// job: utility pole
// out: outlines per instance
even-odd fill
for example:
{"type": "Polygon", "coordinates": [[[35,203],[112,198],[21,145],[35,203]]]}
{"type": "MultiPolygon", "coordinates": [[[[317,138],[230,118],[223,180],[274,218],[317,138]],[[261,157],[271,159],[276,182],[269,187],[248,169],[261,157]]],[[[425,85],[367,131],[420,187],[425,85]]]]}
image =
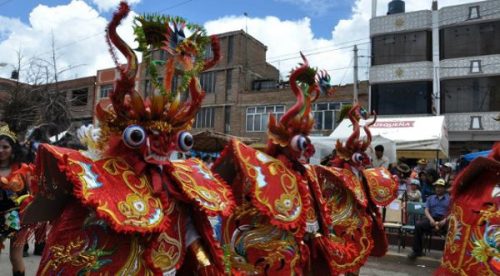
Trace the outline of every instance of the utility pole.
{"type": "Polygon", "coordinates": [[[357,45],[354,45],[354,50],[353,48],[354,53],[354,57],[353,58],[354,60],[353,65],[354,63],[353,74],[353,105],[357,104],[358,102],[358,50],[357,45]]]}

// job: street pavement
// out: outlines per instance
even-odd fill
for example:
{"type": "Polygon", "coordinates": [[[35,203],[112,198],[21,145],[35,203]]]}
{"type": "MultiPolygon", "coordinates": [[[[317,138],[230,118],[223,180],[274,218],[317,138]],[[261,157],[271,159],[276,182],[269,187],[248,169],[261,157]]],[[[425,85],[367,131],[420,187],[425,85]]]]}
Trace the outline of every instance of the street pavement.
{"type": "MultiPolygon", "coordinates": [[[[408,248],[398,253],[396,248],[391,247],[389,252],[385,257],[379,258],[370,257],[368,261],[360,272],[360,276],[385,276],[389,275],[394,276],[417,276],[432,275],[433,271],[439,266],[439,259],[441,256],[441,251],[433,251],[425,257],[420,258],[415,261],[411,261],[406,258],[406,255],[411,252],[408,248]]],[[[26,275],[29,276],[35,275],[40,259],[40,257],[32,255],[33,246],[30,246],[30,256],[25,258],[24,259],[26,267],[26,275]]],[[[11,268],[8,256],[8,248],[0,254],[0,276],[11,276],[11,268]]]]}

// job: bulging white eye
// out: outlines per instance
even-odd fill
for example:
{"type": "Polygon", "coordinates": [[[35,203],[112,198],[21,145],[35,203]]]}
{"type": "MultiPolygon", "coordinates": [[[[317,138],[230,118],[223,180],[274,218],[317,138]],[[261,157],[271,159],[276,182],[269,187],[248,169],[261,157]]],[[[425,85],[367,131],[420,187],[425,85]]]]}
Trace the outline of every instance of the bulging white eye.
{"type": "Polygon", "coordinates": [[[184,151],[184,152],[188,151],[193,147],[194,143],[194,139],[191,133],[187,132],[182,132],[178,134],[178,146],[179,150],[184,151]]]}
{"type": "Polygon", "coordinates": [[[357,163],[361,163],[363,160],[364,159],[362,154],[358,153],[354,153],[352,156],[352,160],[357,163]]]}
{"type": "Polygon", "coordinates": [[[122,138],[126,146],[132,148],[137,148],[139,147],[145,142],[146,138],[146,134],[143,128],[139,126],[135,125],[131,125],[126,128],[123,132],[122,138]]]}
{"type": "Polygon", "coordinates": [[[305,150],[308,144],[307,138],[305,136],[301,135],[296,135],[292,138],[291,143],[291,147],[295,150],[301,152],[305,150]]]}

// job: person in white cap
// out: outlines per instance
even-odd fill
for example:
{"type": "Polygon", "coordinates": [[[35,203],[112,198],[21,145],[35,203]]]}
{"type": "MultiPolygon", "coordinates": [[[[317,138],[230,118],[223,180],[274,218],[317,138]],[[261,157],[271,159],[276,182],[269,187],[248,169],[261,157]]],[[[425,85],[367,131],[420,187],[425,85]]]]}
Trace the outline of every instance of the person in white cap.
{"type": "Polygon", "coordinates": [[[420,185],[420,181],[417,179],[411,179],[410,182],[410,187],[408,191],[407,192],[407,197],[408,201],[419,202],[423,201],[422,200],[422,196],[420,190],[419,191],[420,185]]]}
{"type": "Polygon", "coordinates": [[[440,168],[440,172],[441,178],[443,178],[446,184],[451,184],[450,181],[453,170],[453,165],[449,162],[445,162],[440,168]]]}

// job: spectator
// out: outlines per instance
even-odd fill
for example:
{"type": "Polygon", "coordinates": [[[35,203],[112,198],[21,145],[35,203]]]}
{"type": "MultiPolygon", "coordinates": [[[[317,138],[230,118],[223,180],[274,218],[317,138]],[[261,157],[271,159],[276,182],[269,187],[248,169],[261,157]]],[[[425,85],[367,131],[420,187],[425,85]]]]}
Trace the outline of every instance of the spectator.
{"type": "Polygon", "coordinates": [[[451,175],[453,170],[453,165],[450,163],[448,162],[446,163],[440,167],[440,171],[441,179],[442,177],[445,181],[447,185],[452,183],[448,183],[450,182],[451,175]]]}
{"type": "Polygon", "coordinates": [[[417,165],[413,170],[411,176],[413,178],[417,178],[419,173],[426,170],[428,163],[426,159],[421,159],[417,161],[417,165]]]}
{"type": "Polygon", "coordinates": [[[433,189],[430,181],[429,180],[426,172],[420,172],[418,176],[419,178],[421,194],[422,194],[422,200],[425,202],[429,196],[430,196],[435,193],[433,193],[433,189]]]}
{"type": "Polygon", "coordinates": [[[422,242],[424,234],[431,231],[446,231],[447,227],[447,219],[448,209],[450,202],[450,198],[445,189],[446,184],[444,180],[440,178],[434,183],[435,191],[435,195],[430,196],[426,202],[425,213],[425,218],[417,223],[415,227],[415,233],[412,253],[408,255],[408,258],[414,259],[423,255],[422,250],[422,242]]]}
{"type": "Polygon", "coordinates": [[[439,175],[436,169],[431,168],[426,170],[427,179],[428,183],[432,183],[436,182],[439,178],[439,175]]]}
{"type": "Polygon", "coordinates": [[[409,174],[410,176],[411,171],[408,165],[404,163],[399,163],[396,167],[396,176],[397,174],[399,180],[398,197],[402,197],[405,193],[407,189],[408,180],[409,174]]]}
{"type": "Polygon", "coordinates": [[[415,179],[410,179],[410,188],[407,192],[407,200],[409,201],[416,202],[420,202],[422,201],[422,197],[421,193],[419,189],[420,188],[420,184],[419,180],[415,179]]]}
{"type": "MultiPolygon", "coordinates": [[[[3,241],[10,237],[10,246],[9,255],[12,267],[13,275],[24,275],[25,267],[23,260],[23,247],[26,241],[26,236],[28,232],[28,228],[20,223],[17,200],[22,196],[26,194],[26,187],[30,180],[29,173],[22,173],[23,162],[21,164],[22,156],[21,149],[15,133],[11,132],[7,124],[0,127],[0,252],[3,247],[3,241]]],[[[2,268],[2,276],[7,270],[6,268],[2,268]]]]}
{"type": "Polygon", "coordinates": [[[384,147],[381,145],[377,145],[375,148],[375,155],[376,155],[373,161],[372,160],[372,164],[374,168],[381,167],[387,168],[389,165],[389,161],[388,157],[384,155],[384,147]]]}
{"type": "Polygon", "coordinates": [[[208,168],[211,168],[213,164],[213,160],[211,156],[209,155],[205,155],[202,160],[208,168]]]}

